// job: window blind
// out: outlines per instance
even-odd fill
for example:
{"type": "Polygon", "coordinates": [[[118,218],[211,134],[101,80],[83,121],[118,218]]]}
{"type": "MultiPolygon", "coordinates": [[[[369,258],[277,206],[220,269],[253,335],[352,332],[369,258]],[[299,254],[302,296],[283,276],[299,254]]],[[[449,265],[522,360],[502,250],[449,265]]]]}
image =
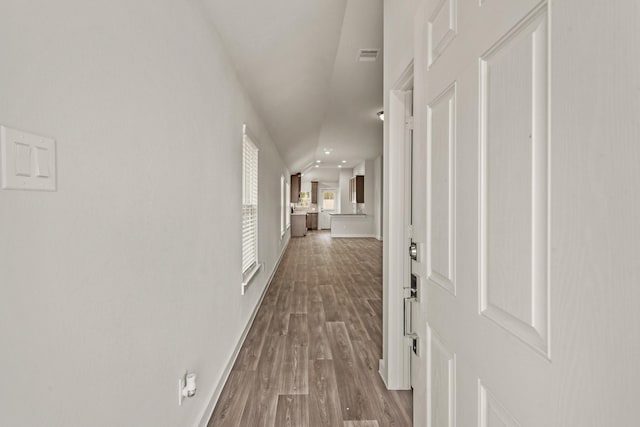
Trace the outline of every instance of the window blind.
{"type": "Polygon", "coordinates": [[[284,176],[281,175],[280,179],[281,199],[281,235],[284,235],[286,227],[285,220],[286,209],[285,206],[285,181],[284,176]]]}
{"type": "Polygon", "coordinates": [[[244,274],[257,265],[258,261],[258,149],[246,133],[243,137],[243,152],[242,207],[242,272],[244,274]]]}
{"type": "Polygon", "coordinates": [[[290,185],[288,181],[286,183],[286,187],[285,194],[286,202],[285,215],[286,227],[290,226],[290,197],[290,185]]]}

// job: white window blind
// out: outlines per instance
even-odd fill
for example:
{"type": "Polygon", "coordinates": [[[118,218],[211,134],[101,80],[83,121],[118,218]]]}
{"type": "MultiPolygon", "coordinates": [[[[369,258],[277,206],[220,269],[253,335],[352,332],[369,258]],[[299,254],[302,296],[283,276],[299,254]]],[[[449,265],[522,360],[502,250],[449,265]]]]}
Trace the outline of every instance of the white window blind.
{"type": "Polygon", "coordinates": [[[286,202],[285,215],[286,225],[287,229],[290,225],[290,184],[287,180],[286,185],[285,194],[286,202]]]}
{"type": "Polygon", "coordinates": [[[286,215],[285,186],[285,180],[284,176],[281,175],[280,179],[281,199],[281,232],[281,236],[284,235],[286,228],[286,218],[285,220],[286,215]]]}
{"type": "Polygon", "coordinates": [[[258,265],[258,149],[245,131],[243,138],[243,168],[242,191],[242,271],[245,274],[258,265]]]}

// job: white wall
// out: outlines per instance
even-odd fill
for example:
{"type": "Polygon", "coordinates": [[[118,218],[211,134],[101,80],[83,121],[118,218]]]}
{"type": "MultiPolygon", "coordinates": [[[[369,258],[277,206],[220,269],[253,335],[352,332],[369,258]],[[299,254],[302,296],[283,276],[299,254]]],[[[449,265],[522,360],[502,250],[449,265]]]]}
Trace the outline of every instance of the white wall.
{"type": "Polygon", "coordinates": [[[349,191],[349,180],[353,177],[354,173],[353,169],[349,168],[350,169],[343,169],[340,171],[339,182],[340,206],[339,213],[353,213],[353,204],[351,203],[349,191]]]}
{"type": "Polygon", "coordinates": [[[53,137],[57,140],[58,192],[0,191],[0,376],[0,426],[193,426],[199,422],[287,240],[280,240],[280,175],[290,175],[249,102],[199,1],[114,0],[107,2],[5,0],[0,18],[0,51],[3,67],[0,77],[0,123],[53,137]],[[241,130],[247,121],[260,149],[260,255],[266,266],[243,297],[240,293],[241,130]],[[177,407],[177,379],[188,369],[198,373],[198,396],[177,407]]]}
{"type": "Polygon", "coordinates": [[[304,176],[301,180],[301,192],[310,192],[311,190],[311,180],[307,179],[304,178],[304,176]]]}
{"type": "Polygon", "coordinates": [[[380,174],[376,172],[376,165],[381,163],[380,158],[362,161],[352,169],[342,170],[340,174],[341,208],[340,213],[356,213],[355,204],[350,201],[349,196],[349,181],[353,176],[360,175],[365,176],[365,204],[358,204],[360,209],[359,213],[370,215],[373,219],[367,223],[369,227],[366,231],[365,235],[381,238],[379,227],[375,225],[380,222],[382,208],[381,204],[382,200],[380,174]]]}
{"type": "MultiPolygon", "coordinates": [[[[387,83],[396,81],[408,64],[412,61],[414,54],[414,23],[415,13],[421,0],[384,0],[384,76],[385,88],[389,84],[387,83]]],[[[384,89],[385,99],[388,97],[388,90],[384,89]]]]}
{"type": "MultiPolygon", "coordinates": [[[[375,172],[375,160],[366,160],[365,163],[365,212],[366,214],[374,216],[376,210],[375,183],[377,179],[375,172]]],[[[373,229],[372,232],[373,235],[373,229]]]]}
{"type": "Polygon", "coordinates": [[[365,175],[366,171],[366,161],[362,161],[360,164],[356,165],[353,169],[353,176],[360,175],[365,175]]]}
{"type": "Polygon", "coordinates": [[[383,240],[383,208],[382,210],[383,202],[382,184],[383,180],[383,161],[382,156],[375,159],[374,168],[374,174],[375,178],[374,185],[374,213],[375,217],[374,226],[374,231],[375,235],[379,240],[383,240]]]}

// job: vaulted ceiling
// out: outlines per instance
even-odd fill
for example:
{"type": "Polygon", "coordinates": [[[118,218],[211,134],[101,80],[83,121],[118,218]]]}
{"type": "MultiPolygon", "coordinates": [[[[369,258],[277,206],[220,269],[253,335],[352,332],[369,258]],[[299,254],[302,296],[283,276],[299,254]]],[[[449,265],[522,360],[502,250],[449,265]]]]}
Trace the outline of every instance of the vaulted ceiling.
{"type": "Polygon", "coordinates": [[[382,109],[382,47],[383,1],[378,0],[203,0],[242,82],[245,86],[256,109],[263,119],[291,173],[308,171],[321,159],[320,167],[338,172],[337,166],[351,167],[365,159],[374,158],[382,153],[382,123],[375,114],[382,109]],[[381,49],[376,61],[362,62],[358,60],[359,49],[381,49]]]}

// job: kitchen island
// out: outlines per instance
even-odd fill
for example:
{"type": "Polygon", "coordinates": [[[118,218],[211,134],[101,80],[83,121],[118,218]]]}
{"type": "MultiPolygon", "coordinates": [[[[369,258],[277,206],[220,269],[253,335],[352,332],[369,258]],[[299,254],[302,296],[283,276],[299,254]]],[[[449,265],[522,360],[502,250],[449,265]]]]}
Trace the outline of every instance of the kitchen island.
{"type": "Polygon", "coordinates": [[[331,213],[330,215],[331,221],[331,237],[340,238],[366,238],[375,237],[373,230],[373,216],[364,214],[331,213]]]}

